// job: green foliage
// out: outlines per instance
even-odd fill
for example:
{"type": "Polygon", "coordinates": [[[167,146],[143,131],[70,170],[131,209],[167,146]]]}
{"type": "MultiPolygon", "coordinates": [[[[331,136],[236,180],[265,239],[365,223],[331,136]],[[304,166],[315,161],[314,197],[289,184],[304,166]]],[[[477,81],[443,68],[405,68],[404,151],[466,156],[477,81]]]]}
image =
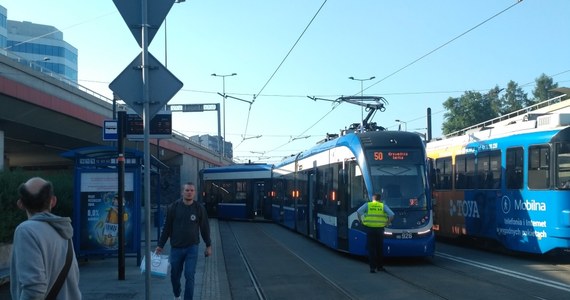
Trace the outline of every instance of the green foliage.
{"type": "Polygon", "coordinates": [[[518,84],[511,80],[508,84],[504,94],[501,99],[501,106],[499,112],[502,116],[512,112],[519,110],[529,104],[529,100],[527,95],[518,85],[518,84]]]}
{"type": "Polygon", "coordinates": [[[47,172],[33,172],[17,170],[18,171],[8,171],[0,172],[0,211],[2,211],[2,216],[0,219],[0,243],[10,243],[13,237],[13,233],[17,225],[27,219],[25,212],[19,209],[16,203],[18,198],[18,194],[17,190],[20,184],[35,176],[40,176],[52,182],[54,186],[54,192],[58,200],[56,207],[52,211],[54,214],[71,217],[73,210],[73,175],[71,171],[47,172]]]}
{"type": "Polygon", "coordinates": [[[550,91],[558,87],[558,83],[553,83],[553,79],[542,73],[535,81],[536,85],[533,91],[534,100],[530,103],[533,104],[538,103],[545,100],[550,99],[561,93],[550,91]]]}
{"type": "Polygon", "coordinates": [[[498,85],[491,89],[485,94],[474,91],[466,91],[463,95],[458,98],[449,97],[443,104],[446,111],[444,114],[444,121],[442,125],[442,134],[447,135],[462,130],[466,128],[521,109],[527,106],[541,102],[553,98],[561,93],[552,91],[552,89],[558,88],[558,84],[553,82],[552,78],[543,74],[535,80],[536,85],[533,91],[534,99],[530,100],[527,95],[517,83],[511,80],[507,85],[506,89],[500,89],[498,85]]]}
{"type": "Polygon", "coordinates": [[[442,126],[442,130],[443,134],[449,134],[498,116],[496,109],[497,106],[496,93],[492,94],[482,95],[481,93],[473,91],[468,91],[459,98],[448,98],[448,100],[443,103],[444,108],[449,111],[444,114],[445,121],[442,126]]]}

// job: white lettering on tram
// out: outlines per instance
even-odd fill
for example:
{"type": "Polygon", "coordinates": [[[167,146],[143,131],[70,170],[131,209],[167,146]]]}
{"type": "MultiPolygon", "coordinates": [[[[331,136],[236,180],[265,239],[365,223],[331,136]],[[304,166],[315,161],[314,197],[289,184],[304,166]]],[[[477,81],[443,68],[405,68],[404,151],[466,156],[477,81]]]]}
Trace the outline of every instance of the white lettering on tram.
{"type": "Polygon", "coordinates": [[[546,203],[544,202],[538,202],[534,200],[528,201],[530,200],[527,200],[523,201],[519,199],[520,200],[514,200],[514,209],[516,210],[537,211],[546,211],[546,203]]]}
{"type": "Polygon", "coordinates": [[[450,200],[450,215],[453,216],[453,215],[469,217],[474,218],[480,218],[480,216],[478,206],[476,201],[460,200],[450,200]]]}

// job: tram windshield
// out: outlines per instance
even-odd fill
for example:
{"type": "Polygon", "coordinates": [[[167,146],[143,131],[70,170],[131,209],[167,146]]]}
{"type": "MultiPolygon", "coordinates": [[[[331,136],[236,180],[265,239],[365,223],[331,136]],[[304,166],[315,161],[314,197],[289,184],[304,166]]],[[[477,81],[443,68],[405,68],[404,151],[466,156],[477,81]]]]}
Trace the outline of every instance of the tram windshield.
{"type": "Polygon", "coordinates": [[[373,185],[374,193],[380,192],[385,203],[391,208],[410,208],[425,209],[427,205],[425,190],[425,166],[417,164],[399,164],[382,163],[371,166],[371,174],[373,185]]]}
{"type": "Polygon", "coordinates": [[[556,162],[555,167],[556,181],[557,179],[556,186],[560,189],[570,189],[570,143],[556,143],[556,154],[557,164],[556,162]]]}

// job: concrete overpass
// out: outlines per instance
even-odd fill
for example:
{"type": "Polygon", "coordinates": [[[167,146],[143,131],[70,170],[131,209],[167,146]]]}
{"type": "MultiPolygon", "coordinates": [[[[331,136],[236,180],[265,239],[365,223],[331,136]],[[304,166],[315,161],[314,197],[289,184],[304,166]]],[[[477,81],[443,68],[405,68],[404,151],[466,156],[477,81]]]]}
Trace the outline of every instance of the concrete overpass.
{"type": "MultiPolygon", "coordinates": [[[[60,153],[79,148],[105,145],[112,146],[113,142],[103,141],[103,121],[113,119],[113,105],[111,100],[71,82],[64,81],[29,65],[21,65],[16,58],[0,55],[0,152],[4,156],[0,163],[0,170],[19,168],[28,169],[72,169],[75,161],[62,157],[60,153]]],[[[220,154],[191,141],[181,133],[174,132],[171,139],[151,140],[151,154],[180,175],[180,182],[191,181],[198,182],[198,171],[206,167],[231,164],[229,159],[222,160],[220,154]]],[[[144,145],[142,141],[127,141],[125,147],[143,151],[144,145]]]]}

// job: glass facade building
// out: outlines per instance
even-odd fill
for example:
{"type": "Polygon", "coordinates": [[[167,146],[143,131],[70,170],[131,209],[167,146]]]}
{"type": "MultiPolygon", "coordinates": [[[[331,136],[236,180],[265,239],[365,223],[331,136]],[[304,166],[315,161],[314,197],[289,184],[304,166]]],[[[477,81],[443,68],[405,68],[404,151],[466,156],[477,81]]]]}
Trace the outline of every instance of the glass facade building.
{"type": "Polygon", "coordinates": [[[4,54],[7,43],[7,12],[6,8],[5,8],[0,5],[0,48],[2,52],[0,53],[4,54]]]}
{"type": "Polygon", "coordinates": [[[40,71],[54,73],[77,84],[78,76],[78,52],[76,48],[63,40],[63,33],[53,26],[40,24],[24,21],[23,22],[10,20],[7,17],[7,9],[0,5],[0,46],[3,52],[1,54],[16,58],[20,62],[40,71]]]}

